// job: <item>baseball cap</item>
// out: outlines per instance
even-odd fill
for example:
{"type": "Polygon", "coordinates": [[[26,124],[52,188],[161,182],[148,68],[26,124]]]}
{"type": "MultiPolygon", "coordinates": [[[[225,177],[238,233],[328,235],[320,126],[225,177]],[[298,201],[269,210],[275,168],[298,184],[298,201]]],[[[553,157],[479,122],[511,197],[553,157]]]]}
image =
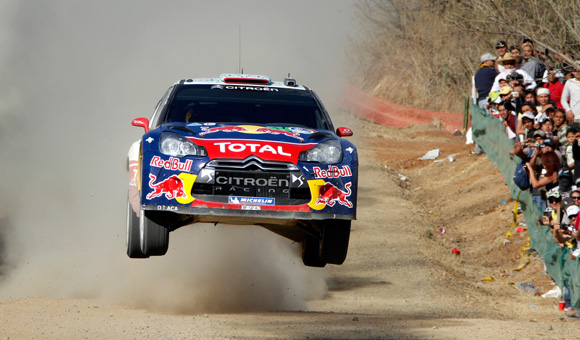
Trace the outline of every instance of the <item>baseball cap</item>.
{"type": "Polygon", "coordinates": [[[495,56],[491,53],[487,52],[480,57],[480,62],[482,62],[482,63],[488,60],[493,60],[494,62],[497,58],[497,56],[495,56]]]}
{"type": "Polygon", "coordinates": [[[535,118],[535,123],[537,124],[541,124],[549,117],[545,114],[543,113],[539,113],[535,118]]]}
{"type": "Polygon", "coordinates": [[[505,41],[498,41],[496,44],[495,48],[497,48],[495,49],[499,48],[507,47],[507,45],[505,41]]]}
{"type": "Polygon", "coordinates": [[[548,200],[550,198],[561,199],[561,196],[559,192],[557,191],[551,191],[549,192],[548,192],[547,196],[548,200]]]}
{"type": "Polygon", "coordinates": [[[533,121],[535,117],[535,116],[532,112],[528,111],[524,113],[523,112],[522,119],[525,118],[529,119],[533,121]]]}
{"type": "Polygon", "coordinates": [[[575,205],[571,205],[566,209],[566,213],[568,216],[569,217],[573,216],[578,215],[579,211],[580,213],[580,209],[579,207],[575,205]]]}
{"type": "Polygon", "coordinates": [[[555,144],[553,140],[548,138],[546,139],[544,139],[543,144],[545,146],[549,146],[553,148],[555,147],[555,144]]]}
{"type": "Polygon", "coordinates": [[[550,93],[549,89],[545,88],[540,88],[537,90],[537,94],[538,96],[541,95],[550,95],[550,93]]]}
{"type": "Polygon", "coordinates": [[[533,40],[527,37],[523,37],[522,42],[523,43],[529,42],[533,43],[533,40]]]}
{"type": "Polygon", "coordinates": [[[545,137],[545,135],[544,131],[540,130],[536,130],[533,135],[533,137],[543,137],[541,138],[545,137]]]}
{"type": "Polygon", "coordinates": [[[523,75],[517,72],[513,72],[507,76],[507,80],[510,81],[516,80],[517,81],[523,81],[523,75]]]}
{"type": "Polygon", "coordinates": [[[508,86],[504,86],[504,88],[503,86],[499,92],[500,96],[503,95],[507,95],[511,93],[512,91],[512,89],[508,86]]]}

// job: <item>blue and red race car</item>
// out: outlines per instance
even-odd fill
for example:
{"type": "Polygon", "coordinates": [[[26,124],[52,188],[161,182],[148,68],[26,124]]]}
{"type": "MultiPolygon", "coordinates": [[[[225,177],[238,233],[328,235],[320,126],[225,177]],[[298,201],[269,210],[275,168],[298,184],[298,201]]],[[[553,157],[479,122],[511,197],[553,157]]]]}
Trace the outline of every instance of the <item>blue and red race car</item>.
{"type": "Polygon", "coordinates": [[[303,245],[303,261],[306,266],[323,267],[328,263],[341,265],[346,257],[352,220],[356,218],[358,159],[356,147],[344,138],[353,134],[349,128],[340,127],[335,130],[327,112],[316,94],[306,86],[298,85],[294,79],[287,78],[282,82],[275,82],[264,76],[239,74],[223,74],[219,78],[185,79],[172,85],[158,103],[151,119],[137,118],[132,125],[144,127],[145,132],[140,141],[133,144],[128,155],[129,177],[129,196],[127,208],[127,253],[132,259],[163,255],[167,252],[170,232],[178,228],[198,222],[259,225],[303,245]]]}

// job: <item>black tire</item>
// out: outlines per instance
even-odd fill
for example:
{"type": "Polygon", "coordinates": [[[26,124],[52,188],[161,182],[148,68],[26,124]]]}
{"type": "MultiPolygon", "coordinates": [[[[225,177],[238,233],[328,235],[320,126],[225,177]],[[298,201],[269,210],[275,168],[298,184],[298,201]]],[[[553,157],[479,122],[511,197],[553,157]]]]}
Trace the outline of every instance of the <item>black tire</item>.
{"type": "Polygon", "coordinates": [[[323,225],[321,246],[320,253],[320,260],[328,263],[340,265],[345,261],[347,254],[350,236],[351,222],[350,220],[325,220],[323,225]]]}
{"type": "Polygon", "coordinates": [[[326,262],[322,261],[320,258],[320,240],[307,234],[303,242],[303,248],[302,257],[304,265],[311,267],[317,267],[321,268],[326,266],[326,262]]]}
{"type": "Polygon", "coordinates": [[[141,210],[140,213],[139,223],[140,231],[140,246],[143,253],[147,256],[160,256],[165,255],[168,249],[169,239],[169,229],[153,221],[147,217],[149,211],[141,210]]]}
{"type": "Polygon", "coordinates": [[[136,214],[133,210],[128,199],[127,201],[127,240],[126,238],[127,255],[131,258],[145,258],[149,257],[142,252],[140,242],[140,232],[139,219],[136,214]]]}

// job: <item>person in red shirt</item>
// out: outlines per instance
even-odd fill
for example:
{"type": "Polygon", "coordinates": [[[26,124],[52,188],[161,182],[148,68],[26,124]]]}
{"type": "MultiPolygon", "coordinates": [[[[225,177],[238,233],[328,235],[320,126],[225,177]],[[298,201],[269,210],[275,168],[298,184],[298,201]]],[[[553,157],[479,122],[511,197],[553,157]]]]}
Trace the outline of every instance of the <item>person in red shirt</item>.
{"type": "Polygon", "coordinates": [[[563,108],[560,102],[564,86],[558,79],[556,75],[556,71],[553,69],[549,69],[547,77],[548,82],[544,83],[544,87],[550,91],[550,99],[556,102],[557,108],[563,109],[563,108]]]}

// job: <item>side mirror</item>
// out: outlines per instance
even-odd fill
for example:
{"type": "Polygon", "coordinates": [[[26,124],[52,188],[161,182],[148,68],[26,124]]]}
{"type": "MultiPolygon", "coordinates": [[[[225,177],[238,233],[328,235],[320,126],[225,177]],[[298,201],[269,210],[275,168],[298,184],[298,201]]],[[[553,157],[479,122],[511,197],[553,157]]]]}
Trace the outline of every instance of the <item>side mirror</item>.
{"type": "Polygon", "coordinates": [[[353,136],[353,131],[350,129],[346,127],[338,127],[336,131],[337,136],[342,137],[346,137],[353,136]]]}
{"type": "Polygon", "coordinates": [[[149,121],[147,118],[141,117],[143,118],[137,118],[132,121],[131,125],[138,127],[143,127],[145,131],[145,133],[149,132],[149,121]]]}

